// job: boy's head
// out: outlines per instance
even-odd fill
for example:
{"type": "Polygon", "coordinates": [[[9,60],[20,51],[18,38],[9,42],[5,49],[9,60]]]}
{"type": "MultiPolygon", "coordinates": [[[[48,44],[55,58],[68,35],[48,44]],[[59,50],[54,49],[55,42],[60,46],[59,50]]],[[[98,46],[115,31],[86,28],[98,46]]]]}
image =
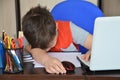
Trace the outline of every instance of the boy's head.
{"type": "Polygon", "coordinates": [[[54,40],[56,33],[56,25],[54,20],[51,14],[47,9],[40,6],[36,6],[38,7],[31,8],[26,14],[23,18],[22,21],[22,28],[24,35],[32,47],[33,48],[37,48],[46,49],[50,47],[51,46],[50,43],[51,42],[54,40]]]}

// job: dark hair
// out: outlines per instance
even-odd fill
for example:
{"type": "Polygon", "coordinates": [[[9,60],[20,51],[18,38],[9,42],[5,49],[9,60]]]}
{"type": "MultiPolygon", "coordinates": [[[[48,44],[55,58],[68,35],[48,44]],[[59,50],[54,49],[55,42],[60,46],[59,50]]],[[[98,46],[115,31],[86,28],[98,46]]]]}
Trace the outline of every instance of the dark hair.
{"type": "Polygon", "coordinates": [[[50,12],[44,7],[41,7],[39,4],[39,6],[32,8],[31,8],[23,18],[22,21],[22,27],[23,33],[26,38],[30,44],[31,44],[32,48],[39,48],[44,49],[48,48],[50,41],[52,41],[54,37],[56,34],[56,27],[55,22],[50,12]]]}

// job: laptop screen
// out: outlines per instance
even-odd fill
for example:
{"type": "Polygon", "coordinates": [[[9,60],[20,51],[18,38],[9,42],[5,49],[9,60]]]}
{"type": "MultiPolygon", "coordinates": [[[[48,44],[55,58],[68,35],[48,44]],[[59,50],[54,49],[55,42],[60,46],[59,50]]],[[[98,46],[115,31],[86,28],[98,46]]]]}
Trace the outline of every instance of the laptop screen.
{"type": "Polygon", "coordinates": [[[120,69],[120,35],[119,37],[120,31],[120,16],[116,16],[112,17],[100,17],[95,20],[94,30],[93,37],[92,51],[91,54],[90,66],[90,70],[94,70],[92,71],[99,70],[111,70],[120,69]]]}

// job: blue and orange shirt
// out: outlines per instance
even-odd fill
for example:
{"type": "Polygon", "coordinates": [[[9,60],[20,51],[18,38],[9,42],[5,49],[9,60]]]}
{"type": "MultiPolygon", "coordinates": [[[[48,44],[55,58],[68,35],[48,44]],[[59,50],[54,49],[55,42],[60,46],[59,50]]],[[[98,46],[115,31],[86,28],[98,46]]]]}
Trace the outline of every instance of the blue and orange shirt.
{"type": "MultiPolygon", "coordinates": [[[[54,47],[49,51],[61,51],[61,48],[64,48],[65,49],[69,47],[72,42],[73,44],[72,33],[70,27],[70,22],[68,21],[56,21],[58,30],[58,35],[57,42],[55,46],[56,47],[54,47]]],[[[77,47],[78,49],[78,46],[77,47]]]]}

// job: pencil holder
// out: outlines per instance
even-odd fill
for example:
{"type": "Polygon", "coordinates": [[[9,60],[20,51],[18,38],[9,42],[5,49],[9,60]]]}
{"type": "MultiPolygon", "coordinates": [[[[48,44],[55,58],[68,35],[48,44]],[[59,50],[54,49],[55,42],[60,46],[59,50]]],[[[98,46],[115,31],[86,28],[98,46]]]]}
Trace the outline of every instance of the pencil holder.
{"type": "Polygon", "coordinates": [[[5,49],[5,64],[4,73],[18,73],[23,72],[23,48],[17,48],[15,49],[5,49]]]}

